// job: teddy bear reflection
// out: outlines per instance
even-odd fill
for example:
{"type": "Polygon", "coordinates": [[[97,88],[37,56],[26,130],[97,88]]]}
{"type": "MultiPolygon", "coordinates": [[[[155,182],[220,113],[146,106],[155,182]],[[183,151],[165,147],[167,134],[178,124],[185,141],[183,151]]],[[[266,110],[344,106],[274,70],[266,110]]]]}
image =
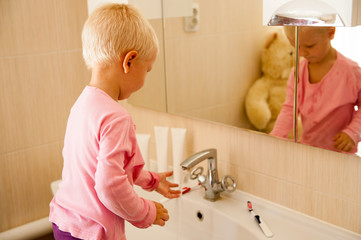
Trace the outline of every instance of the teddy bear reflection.
{"type": "Polygon", "coordinates": [[[284,33],[281,30],[272,34],[266,44],[263,50],[261,59],[262,67],[262,76],[254,82],[254,83],[250,88],[247,94],[245,102],[246,112],[249,120],[253,127],[260,131],[268,133],[272,130],[275,122],[285,100],[286,96],[287,81],[292,68],[294,64],[294,58],[295,50],[288,41],[284,33]]]}

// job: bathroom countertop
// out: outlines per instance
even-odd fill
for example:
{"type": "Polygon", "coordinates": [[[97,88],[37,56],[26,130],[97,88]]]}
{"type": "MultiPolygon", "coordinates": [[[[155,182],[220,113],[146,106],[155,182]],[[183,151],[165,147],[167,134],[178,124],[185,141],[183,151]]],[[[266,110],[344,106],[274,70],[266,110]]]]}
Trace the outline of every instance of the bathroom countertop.
{"type": "MultiPolygon", "coordinates": [[[[242,191],[237,190],[231,193],[221,193],[222,198],[214,202],[204,199],[204,191],[201,187],[193,190],[181,197],[192,201],[200,206],[204,206],[215,211],[224,216],[231,221],[238,222],[242,227],[246,228],[259,239],[286,240],[355,240],[361,240],[361,235],[356,233],[331,224],[310,216],[301,213],[242,191]],[[253,205],[253,209],[256,214],[260,215],[274,235],[273,237],[267,238],[263,233],[257,223],[254,219],[253,215],[248,212],[247,201],[251,201],[253,205]]],[[[155,201],[159,201],[163,198],[159,194],[141,191],[141,196],[155,201]]]]}

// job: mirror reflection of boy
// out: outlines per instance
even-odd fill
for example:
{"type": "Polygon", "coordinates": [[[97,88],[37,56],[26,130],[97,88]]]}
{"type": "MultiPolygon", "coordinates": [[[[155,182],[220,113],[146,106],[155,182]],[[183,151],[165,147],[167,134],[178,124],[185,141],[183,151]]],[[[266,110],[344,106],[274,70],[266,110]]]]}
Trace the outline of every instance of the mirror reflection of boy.
{"type": "MultiPolygon", "coordinates": [[[[335,33],[335,27],[299,27],[299,55],[305,58],[300,61],[299,70],[298,94],[297,98],[298,110],[302,123],[302,134],[300,142],[319,147],[336,151],[355,153],[357,152],[357,145],[360,140],[361,128],[361,70],[357,63],[349,59],[344,56],[331,46],[331,41],[334,37],[335,33]],[[358,107],[359,111],[354,109],[358,107]]],[[[287,97],[285,102],[275,124],[274,128],[270,134],[276,136],[286,138],[293,127],[293,107],[294,85],[294,72],[292,71],[289,80],[287,90],[287,97]]],[[[295,27],[284,27],[287,36],[291,44],[295,45],[295,27]]]]}
{"type": "Polygon", "coordinates": [[[179,185],[168,182],[166,178],[172,175],[172,171],[159,174],[143,170],[144,162],[136,141],[135,127],[130,114],[117,102],[128,97],[143,86],[147,73],[151,71],[154,62],[158,53],[158,41],[154,31],[148,21],[132,6],[121,4],[110,4],[99,8],[90,15],[84,26],[82,34],[84,60],[92,72],[91,79],[73,106],[69,115],[64,142],[63,154],[64,162],[61,182],[59,188],[50,204],[50,211],[49,218],[53,225],[54,239],[126,239],[125,233],[124,222],[127,221],[139,228],[145,228],[154,224],[163,226],[169,218],[167,210],[162,204],[145,199],[137,195],[133,188],[133,183],[149,191],[155,190],[169,199],[179,197],[180,191],[171,189],[179,185]]]}

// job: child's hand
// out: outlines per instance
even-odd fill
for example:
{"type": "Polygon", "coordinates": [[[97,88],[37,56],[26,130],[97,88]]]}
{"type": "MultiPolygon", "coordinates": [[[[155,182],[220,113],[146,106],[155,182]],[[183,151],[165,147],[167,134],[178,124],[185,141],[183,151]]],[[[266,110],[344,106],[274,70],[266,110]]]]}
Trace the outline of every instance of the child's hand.
{"type": "Polygon", "coordinates": [[[152,223],[155,225],[165,226],[165,222],[169,220],[168,210],[161,204],[157,202],[154,202],[156,209],[156,218],[154,222],[152,223]]]}
{"type": "Polygon", "coordinates": [[[334,143],[335,141],[334,147],[338,150],[346,152],[349,152],[354,149],[355,146],[355,142],[345,133],[343,132],[339,132],[333,139],[334,143]]]}
{"type": "Polygon", "coordinates": [[[173,190],[170,188],[174,187],[178,187],[178,184],[172,183],[167,181],[166,178],[171,176],[173,175],[173,171],[168,171],[170,172],[163,172],[158,174],[160,178],[160,181],[158,186],[156,189],[157,192],[161,194],[165,197],[170,198],[178,198],[180,195],[180,190],[173,190]]]}

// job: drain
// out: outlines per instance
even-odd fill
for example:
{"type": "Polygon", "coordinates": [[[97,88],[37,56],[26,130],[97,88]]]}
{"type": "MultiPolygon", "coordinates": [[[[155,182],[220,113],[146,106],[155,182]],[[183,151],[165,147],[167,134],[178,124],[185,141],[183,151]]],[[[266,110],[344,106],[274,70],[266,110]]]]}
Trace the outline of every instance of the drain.
{"type": "Polygon", "coordinates": [[[203,219],[204,217],[202,212],[201,211],[197,211],[197,214],[196,215],[199,221],[203,221],[203,219]]]}

